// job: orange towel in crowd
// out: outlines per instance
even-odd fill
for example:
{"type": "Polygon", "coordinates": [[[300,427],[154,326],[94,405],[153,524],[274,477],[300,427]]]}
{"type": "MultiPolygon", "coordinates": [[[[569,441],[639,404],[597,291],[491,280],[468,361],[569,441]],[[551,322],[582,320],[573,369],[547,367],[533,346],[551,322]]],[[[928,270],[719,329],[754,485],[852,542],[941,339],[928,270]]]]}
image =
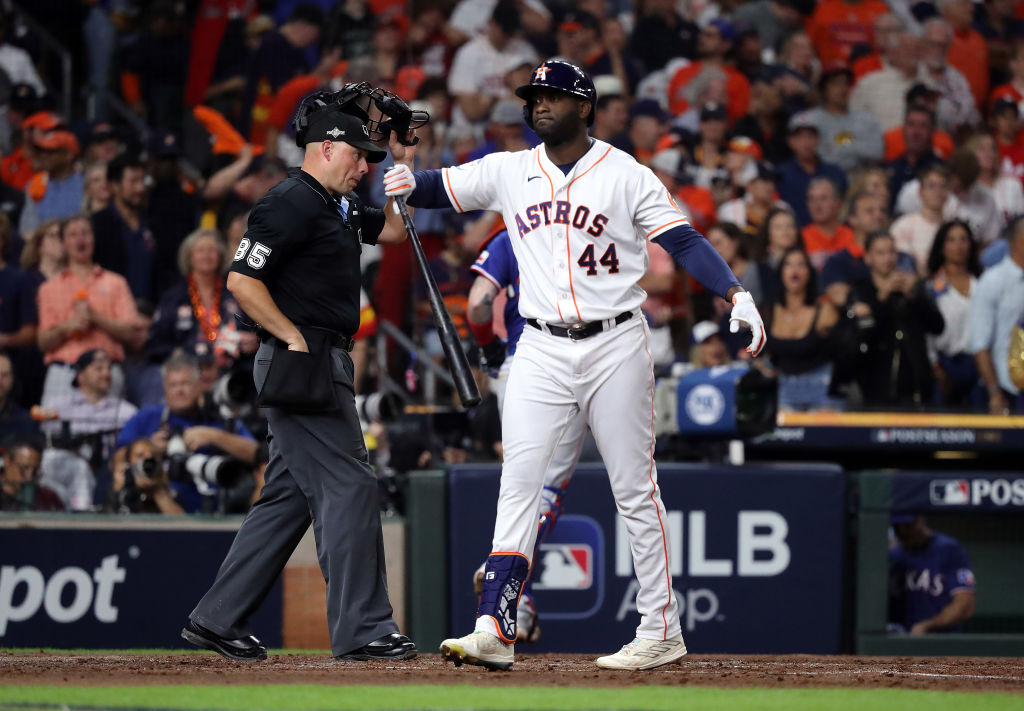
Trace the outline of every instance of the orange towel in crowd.
{"type": "MultiPolygon", "coordinates": [[[[219,111],[203,105],[199,105],[193,108],[193,115],[211,135],[214,139],[212,151],[216,154],[228,154],[237,155],[248,142],[242,136],[219,111]]],[[[252,149],[254,156],[263,153],[263,146],[253,145],[252,149]]]]}
{"type": "Polygon", "coordinates": [[[0,160],[0,180],[16,190],[23,192],[32,178],[36,173],[20,145],[12,153],[0,160]]]}

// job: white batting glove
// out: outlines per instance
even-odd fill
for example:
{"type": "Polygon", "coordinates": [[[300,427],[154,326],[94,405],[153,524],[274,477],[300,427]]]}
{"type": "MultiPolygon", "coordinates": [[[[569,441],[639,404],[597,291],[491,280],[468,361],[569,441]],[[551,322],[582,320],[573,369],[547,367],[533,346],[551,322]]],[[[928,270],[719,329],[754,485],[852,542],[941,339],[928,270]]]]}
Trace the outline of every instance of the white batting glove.
{"type": "Polygon", "coordinates": [[[730,318],[730,331],[737,334],[741,325],[750,329],[752,333],[752,340],[746,351],[756,357],[764,347],[766,340],[765,330],[762,318],[749,292],[737,292],[733,297],[733,307],[730,318]]]}
{"type": "Polygon", "coordinates": [[[406,164],[397,164],[386,171],[383,180],[385,188],[385,194],[390,198],[406,198],[416,189],[416,181],[412,170],[406,164]]]}

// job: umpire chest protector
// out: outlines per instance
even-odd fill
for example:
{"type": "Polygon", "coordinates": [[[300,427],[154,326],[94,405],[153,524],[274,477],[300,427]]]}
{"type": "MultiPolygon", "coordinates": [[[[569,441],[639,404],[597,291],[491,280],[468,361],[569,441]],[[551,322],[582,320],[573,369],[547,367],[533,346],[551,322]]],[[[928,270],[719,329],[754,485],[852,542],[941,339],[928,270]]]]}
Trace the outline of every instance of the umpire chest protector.
{"type": "Polygon", "coordinates": [[[299,169],[270,190],[253,209],[246,234],[235,255],[232,270],[263,281],[280,310],[296,324],[324,328],[349,336],[355,333],[359,324],[361,272],[360,263],[361,243],[374,244],[384,224],[384,216],[380,210],[364,207],[354,193],[337,200],[311,176],[299,169]]]}

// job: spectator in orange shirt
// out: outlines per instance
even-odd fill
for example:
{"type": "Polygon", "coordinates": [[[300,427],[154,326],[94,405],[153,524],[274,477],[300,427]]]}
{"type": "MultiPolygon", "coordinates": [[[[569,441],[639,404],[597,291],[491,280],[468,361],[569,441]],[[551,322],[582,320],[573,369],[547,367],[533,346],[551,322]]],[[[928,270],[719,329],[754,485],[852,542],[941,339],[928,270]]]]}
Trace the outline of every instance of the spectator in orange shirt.
{"type": "Polygon", "coordinates": [[[727,111],[730,125],[747,112],[750,98],[750,84],[746,77],[727,61],[727,56],[732,48],[737,35],[736,30],[730,22],[723,18],[716,18],[703,27],[698,38],[698,53],[701,59],[681,68],[670,78],[667,91],[670,111],[677,116],[685,112],[689,107],[689,102],[685,95],[685,90],[689,83],[707,67],[720,68],[726,75],[727,111]]]}
{"type": "MultiPolygon", "coordinates": [[[[62,226],[62,236],[68,255],[68,267],[58,275],[40,286],[37,299],[39,310],[38,343],[48,367],[43,390],[42,403],[45,408],[55,397],[69,393],[74,375],[72,365],[84,351],[100,348],[116,363],[124,361],[124,345],[135,337],[138,317],[134,301],[125,278],[101,268],[93,262],[93,234],[90,217],[79,215],[67,219],[62,226]]],[[[113,372],[115,394],[123,392],[124,376],[118,366],[113,372]]]]}
{"type": "MultiPolygon", "coordinates": [[[[923,83],[917,82],[906,92],[905,103],[906,107],[922,105],[934,114],[937,110],[938,99],[941,93],[923,83]]],[[[893,161],[906,151],[906,145],[902,126],[887,130],[884,137],[885,143],[884,161],[893,161]]],[[[932,144],[935,154],[944,160],[948,158],[954,150],[953,139],[947,132],[937,128],[932,134],[932,144]]]]}
{"type": "Polygon", "coordinates": [[[858,247],[852,230],[840,222],[840,213],[841,199],[836,185],[828,178],[819,177],[812,179],[807,191],[807,205],[811,218],[811,223],[803,228],[802,235],[806,250],[815,268],[820,272],[829,257],[843,249],[856,251],[858,247]]]}
{"type": "Polygon", "coordinates": [[[809,22],[811,39],[817,51],[818,58],[826,65],[838,62],[848,63],[852,49],[857,45],[872,45],[874,24],[879,16],[889,13],[889,7],[880,0],[824,0],[818,4],[809,22]]]}
{"type": "Polygon", "coordinates": [[[949,63],[963,74],[969,84],[977,106],[982,108],[988,94],[989,82],[989,53],[987,43],[980,33],[972,28],[974,3],[970,0],[939,0],[938,5],[942,16],[953,30],[953,38],[947,56],[949,63]]]}

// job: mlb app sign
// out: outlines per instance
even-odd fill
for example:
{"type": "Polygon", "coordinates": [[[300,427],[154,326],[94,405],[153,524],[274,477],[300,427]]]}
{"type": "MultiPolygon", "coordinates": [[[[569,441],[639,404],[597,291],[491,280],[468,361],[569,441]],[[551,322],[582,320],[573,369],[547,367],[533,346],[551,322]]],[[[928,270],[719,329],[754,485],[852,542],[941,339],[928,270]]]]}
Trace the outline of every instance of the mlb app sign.
{"type": "MultiPolygon", "coordinates": [[[[663,520],[672,585],[687,646],[703,653],[834,653],[840,652],[846,478],[838,467],[823,465],[789,465],[785,467],[726,467],[658,464],[658,482],[666,508],[663,520]]],[[[579,465],[562,501],[565,511],[535,553],[531,590],[542,633],[530,652],[608,653],[634,637],[640,618],[636,605],[638,588],[629,538],[617,512],[605,470],[597,465],[579,465]]],[[[470,581],[490,550],[500,475],[498,468],[464,466],[449,469],[449,635],[461,635],[473,627],[478,603],[470,581]]]]}
{"type": "Polygon", "coordinates": [[[545,601],[544,618],[554,620],[566,620],[586,618],[596,613],[603,603],[605,582],[605,540],[600,524],[593,518],[581,515],[565,514],[559,517],[553,530],[541,545],[535,560],[532,576],[532,588],[536,596],[542,596],[545,601]]]}

